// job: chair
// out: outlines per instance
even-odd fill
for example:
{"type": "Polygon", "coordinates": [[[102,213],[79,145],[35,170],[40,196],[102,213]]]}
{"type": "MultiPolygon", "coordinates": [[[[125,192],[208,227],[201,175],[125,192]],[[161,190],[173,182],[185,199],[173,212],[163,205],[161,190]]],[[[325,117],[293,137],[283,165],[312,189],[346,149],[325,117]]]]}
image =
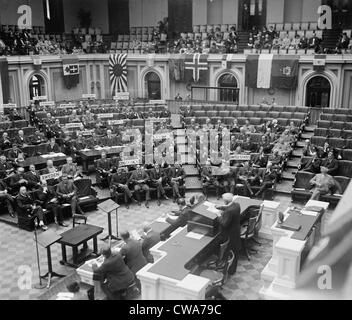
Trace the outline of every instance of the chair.
{"type": "Polygon", "coordinates": [[[309,199],[311,195],[310,186],[310,180],[314,177],[314,173],[307,172],[303,171],[296,173],[295,179],[291,193],[291,195],[292,201],[299,200],[305,200],[309,199]]]}
{"type": "Polygon", "coordinates": [[[249,246],[249,242],[254,239],[255,235],[255,227],[257,222],[257,218],[255,215],[254,217],[250,217],[247,222],[247,223],[241,226],[241,235],[240,235],[242,243],[242,246],[244,250],[246,256],[249,261],[250,259],[250,254],[249,256],[250,251],[257,252],[256,250],[252,250],[249,246]]]}
{"type": "Polygon", "coordinates": [[[87,217],[83,215],[78,214],[74,214],[72,218],[73,218],[73,224],[72,228],[73,228],[77,225],[86,224],[87,222],[87,217]]]}
{"type": "Polygon", "coordinates": [[[228,239],[228,240],[221,244],[219,249],[218,254],[214,254],[210,256],[210,258],[205,261],[202,265],[203,266],[208,269],[212,269],[213,270],[218,268],[222,265],[223,267],[224,260],[224,256],[230,242],[230,239],[228,239]]]}

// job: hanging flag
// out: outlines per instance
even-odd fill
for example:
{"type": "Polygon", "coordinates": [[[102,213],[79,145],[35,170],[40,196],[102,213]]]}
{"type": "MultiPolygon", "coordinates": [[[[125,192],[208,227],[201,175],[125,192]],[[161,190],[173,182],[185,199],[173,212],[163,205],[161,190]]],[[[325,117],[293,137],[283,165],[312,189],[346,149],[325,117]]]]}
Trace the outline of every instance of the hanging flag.
{"type": "Polygon", "coordinates": [[[109,68],[111,88],[113,94],[116,94],[118,92],[127,92],[127,54],[123,53],[121,54],[111,54],[109,60],[109,68]]]}
{"type": "Polygon", "coordinates": [[[326,55],[315,55],[313,61],[313,70],[316,71],[321,72],[325,70],[326,59],[326,55]]]}
{"type": "Polygon", "coordinates": [[[50,5],[49,0],[46,0],[46,15],[48,20],[52,19],[51,18],[50,11],[50,5]]]}
{"type": "Polygon", "coordinates": [[[9,78],[8,63],[7,58],[3,57],[0,57],[0,104],[7,104],[9,101],[9,78]]]}
{"type": "Polygon", "coordinates": [[[61,55],[63,66],[63,77],[66,88],[70,89],[71,88],[76,86],[79,82],[79,62],[77,57],[73,55],[65,56],[64,54],[62,57],[61,55]]]}
{"type": "Polygon", "coordinates": [[[266,54],[259,55],[248,55],[246,62],[246,71],[245,86],[253,88],[263,88],[267,89],[271,88],[286,89],[292,89],[297,87],[298,77],[298,56],[294,55],[283,55],[285,56],[266,54]]]}
{"type": "Polygon", "coordinates": [[[225,69],[230,69],[230,64],[232,60],[233,54],[224,54],[222,58],[221,64],[222,62],[222,68],[225,69]]]}
{"type": "Polygon", "coordinates": [[[192,77],[193,82],[197,82],[196,83],[200,81],[201,74],[203,75],[207,73],[208,69],[208,60],[207,62],[208,55],[197,53],[193,54],[187,54],[185,60],[185,68],[186,76],[191,77],[192,77]]]}
{"type": "Polygon", "coordinates": [[[170,79],[176,81],[176,82],[183,81],[184,81],[185,75],[185,60],[183,56],[180,56],[180,58],[174,59],[169,59],[169,73],[170,79]]]}

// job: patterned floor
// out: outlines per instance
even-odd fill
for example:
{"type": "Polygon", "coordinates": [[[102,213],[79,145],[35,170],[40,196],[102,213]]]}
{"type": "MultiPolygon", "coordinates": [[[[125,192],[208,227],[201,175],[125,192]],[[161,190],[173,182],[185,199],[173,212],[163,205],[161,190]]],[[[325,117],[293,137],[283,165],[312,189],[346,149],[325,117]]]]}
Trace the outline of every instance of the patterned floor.
{"type": "MultiPolygon", "coordinates": [[[[0,223],[0,299],[11,300],[35,299],[44,294],[47,289],[37,290],[32,287],[39,282],[34,237],[33,233],[21,230],[16,227],[2,223],[0,223]]],[[[262,246],[258,247],[258,254],[254,254],[249,262],[244,256],[240,256],[237,273],[229,280],[224,289],[224,295],[229,299],[238,299],[245,300],[259,299],[259,290],[262,285],[260,278],[260,273],[270,258],[271,250],[271,242],[261,238],[262,246]]],[[[119,230],[129,230],[140,229],[144,222],[151,222],[163,213],[168,212],[175,209],[176,205],[169,201],[164,201],[160,207],[153,201],[148,210],[142,203],[142,206],[134,205],[128,210],[123,207],[119,208],[119,230]]],[[[71,274],[73,269],[59,264],[61,257],[61,247],[57,244],[52,245],[52,258],[54,271],[63,274],[71,274]]],[[[104,227],[104,233],[99,239],[107,234],[107,216],[103,213],[98,211],[87,213],[88,223],[99,226],[104,227]]],[[[45,249],[40,247],[39,252],[40,258],[41,274],[46,273],[47,269],[46,253],[45,249]]],[[[280,201],[281,205],[280,209],[284,210],[290,203],[290,198],[281,196],[274,200],[280,201]]],[[[53,225],[49,226],[59,234],[68,229],[53,225]]],[[[60,281],[55,277],[52,282],[54,284],[60,281]]],[[[102,244],[102,241],[98,240],[98,246],[102,244]]],[[[191,197],[192,193],[188,193],[187,198],[191,197]]],[[[218,202],[215,199],[211,198],[210,201],[218,202]]],[[[115,225],[115,220],[113,220],[113,228],[115,225]]],[[[67,255],[71,255],[70,250],[67,255]]]]}

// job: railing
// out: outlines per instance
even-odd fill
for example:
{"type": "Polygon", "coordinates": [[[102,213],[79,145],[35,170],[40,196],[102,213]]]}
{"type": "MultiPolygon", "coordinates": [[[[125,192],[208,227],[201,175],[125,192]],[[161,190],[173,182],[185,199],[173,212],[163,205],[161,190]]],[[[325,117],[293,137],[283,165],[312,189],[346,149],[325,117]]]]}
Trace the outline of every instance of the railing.
{"type": "Polygon", "coordinates": [[[222,103],[226,102],[227,103],[233,103],[238,105],[239,101],[239,88],[227,87],[219,87],[199,86],[191,86],[191,99],[193,100],[194,96],[194,93],[199,90],[204,92],[205,101],[215,102],[222,103]]]}

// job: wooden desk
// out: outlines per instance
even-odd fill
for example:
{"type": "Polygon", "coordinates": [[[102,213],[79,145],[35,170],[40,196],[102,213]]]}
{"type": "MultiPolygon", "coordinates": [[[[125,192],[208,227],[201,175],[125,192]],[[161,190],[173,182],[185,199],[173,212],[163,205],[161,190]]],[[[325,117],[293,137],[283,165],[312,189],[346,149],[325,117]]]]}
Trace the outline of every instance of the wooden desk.
{"type": "Polygon", "coordinates": [[[94,161],[95,160],[100,158],[102,152],[106,152],[107,156],[116,155],[117,155],[122,151],[123,147],[124,146],[118,146],[116,147],[107,147],[100,150],[93,149],[87,150],[81,150],[77,152],[80,157],[81,157],[82,161],[83,172],[86,173],[88,172],[88,168],[89,164],[93,163],[94,161]]]}
{"type": "Polygon", "coordinates": [[[58,241],[61,245],[62,251],[62,261],[59,263],[71,266],[76,268],[85,261],[86,258],[93,253],[96,255],[98,254],[97,236],[103,232],[103,228],[87,224],[82,224],[67,231],[61,234],[62,238],[58,241]],[[93,251],[88,249],[84,252],[79,255],[78,252],[78,246],[85,243],[91,239],[93,239],[93,251]],[[72,258],[69,262],[67,259],[66,250],[66,246],[72,247],[72,258]]]}
{"type": "Polygon", "coordinates": [[[28,169],[31,164],[35,165],[37,170],[45,169],[47,160],[52,160],[54,164],[54,166],[59,166],[65,164],[67,156],[65,155],[66,156],[61,156],[55,157],[45,158],[41,156],[31,157],[27,158],[22,162],[19,163],[20,166],[26,169],[28,169]]]}

